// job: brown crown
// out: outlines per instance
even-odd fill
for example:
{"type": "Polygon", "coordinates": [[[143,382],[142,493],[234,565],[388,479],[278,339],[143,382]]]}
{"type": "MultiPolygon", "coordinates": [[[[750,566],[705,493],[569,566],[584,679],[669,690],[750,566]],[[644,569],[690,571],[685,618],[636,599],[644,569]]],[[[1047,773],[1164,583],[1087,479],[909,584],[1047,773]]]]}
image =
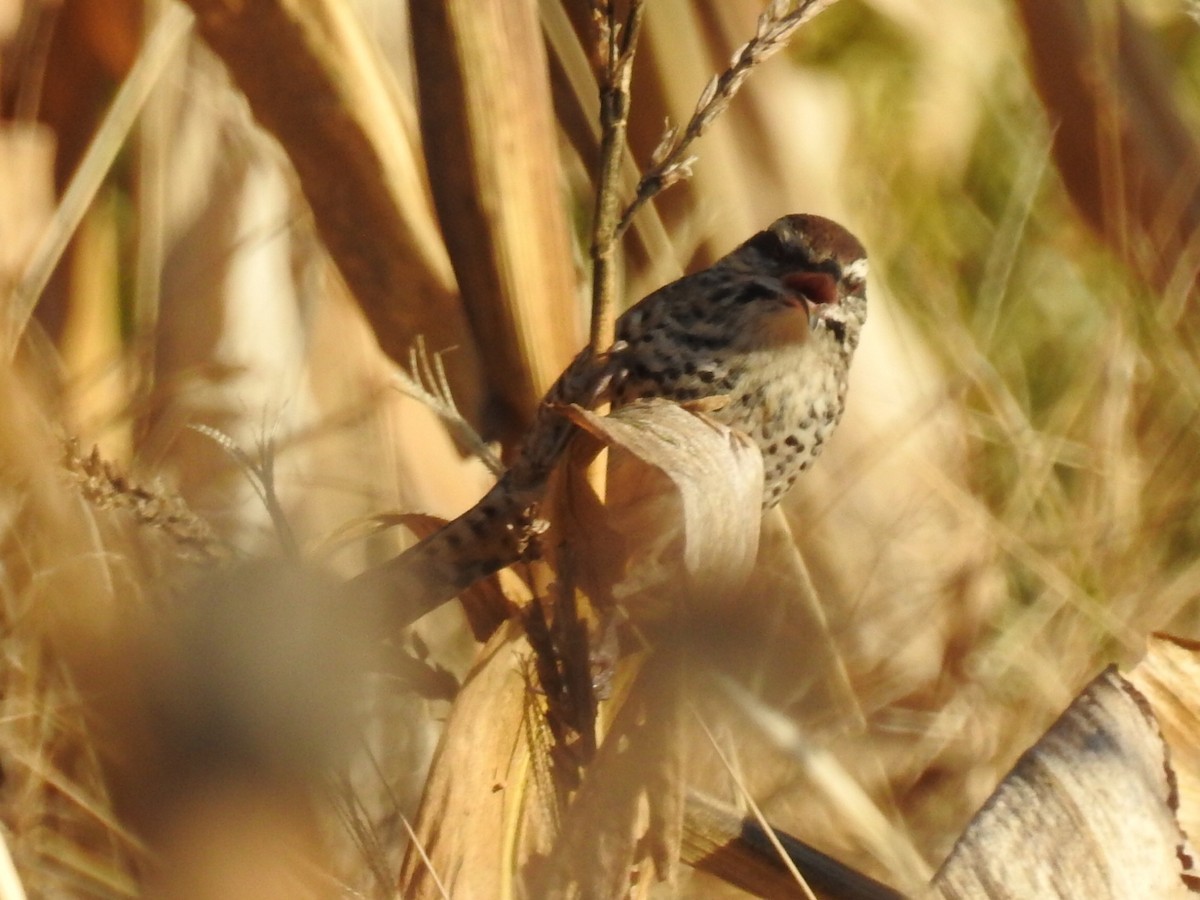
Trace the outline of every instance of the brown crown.
{"type": "Polygon", "coordinates": [[[857,260],[867,258],[865,248],[850,232],[833,220],[813,214],[794,214],[779,218],[767,229],[774,233],[785,246],[803,247],[814,261],[834,259],[843,267],[857,260]]]}

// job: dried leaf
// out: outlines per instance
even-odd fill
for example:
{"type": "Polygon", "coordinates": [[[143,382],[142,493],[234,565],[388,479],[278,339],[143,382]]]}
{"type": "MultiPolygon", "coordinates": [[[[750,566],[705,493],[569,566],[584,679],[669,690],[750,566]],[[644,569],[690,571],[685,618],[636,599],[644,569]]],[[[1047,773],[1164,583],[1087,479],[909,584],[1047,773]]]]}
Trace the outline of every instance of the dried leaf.
{"type": "Polygon", "coordinates": [[[277,138],[293,165],[322,241],[373,329],[382,349],[395,361],[402,361],[417,335],[423,335],[435,351],[456,346],[455,365],[451,373],[457,399],[464,409],[476,409],[479,402],[479,358],[424,180],[425,166],[418,157],[413,112],[351,5],[330,2],[231,4],[209,0],[189,0],[201,37],[219,55],[261,123],[277,138]],[[271,52],[263,53],[263,34],[272,36],[271,52]],[[396,297],[421,297],[420,303],[397,303],[396,297]],[[330,115],[312,116],[316,108],[332,111],[330,115]],[[338,171],[336,182],[330,182],[329,171],[338,171]]]}
{"type": "Polygon", "coordinates": [[[1151,638],[1146,656],[1128,675],[1129,680],[1143,693],[1153,709],[1171,753],[1171,764],[1175,773],[1180,801],[1179,816],[1182,827],[1190,836],[1200,833],[1200,643],[1162,635],[1151,638]]]}
{"type": "Polygon", "coordinates": [[[718,596],[738,590],[748,576],[757,554],[761,520],[762,458],[753,442],[743,434],[663,399],[631,403],[606,417],[573,406],[567,414],[589,433],[666,475],[670,483],[666,491],[644,479],[649,473],[628,472],[628,461],[614,460],[614,482],[636,483],[643,515],[651,505],[657,528],[646,528],[646,534],[682,530],[684,573],[692,591],[718,596]]]}
{"type": "Polygon", "coordinates": [[[1171,288],[1194,296],[1197,284],[1197,252],[1191,237],[1200,225],[1200,147],[1174,91],[1173,80],[1150,31],[1127,4],[1114,4],[1110,16],[1097,20],[1070,0],[1023,0],[1015,5],[1027,41],[1032,79],[1052,119],[1058,122],[1052,146],[1066,190],[1079,211],[1115,254],[1158,289],[1171,288]]]}
{"type": "Polygon", "coordinates": [[[1186,897],[1200,887],[1193,869],[1194,854],[1176,820],[1175,783],[1162,735],[1144,696],[1112,668],[1093,681],[1035,746],[1023,756],[963,834],[933,883],[944,898],[1073,898],[1186,897]]]}
{"type": "Polygon", "coordinates": [[[535,699],[528,692],[526,674],[529,646],[519,641],[515,623],[494,635],[455,702],[432,765],[414,828],[414,839],[402,864],[399,895],[407,898],[486,897],[502,894],[499,886],[511,883],[520,864],[541,847],[552,814],[551,799],[538,791],[537,713],[529,710],[535,699]]]}
{"type": "Polygon", "coordinates": [[[571,359],[583,336],[580,320],[564,313],[563,300],[576,290],[566,205],[557,199],[562,177],[544,45],[535,1],[529,0],[451,0],[434,4],[415,4],[411,13],[422,130],[431,187],[442,231],[488,376],[487,389],[496,402],[488,423],[501,439],[515,439],[527,428],[540,397],[571,359]]]}

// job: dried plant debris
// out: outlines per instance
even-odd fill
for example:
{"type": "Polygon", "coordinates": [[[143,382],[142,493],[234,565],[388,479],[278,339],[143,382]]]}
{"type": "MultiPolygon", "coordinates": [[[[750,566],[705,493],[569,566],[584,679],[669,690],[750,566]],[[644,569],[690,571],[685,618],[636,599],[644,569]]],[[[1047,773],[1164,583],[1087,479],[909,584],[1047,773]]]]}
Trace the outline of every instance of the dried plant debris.
{"type": "MultiPolygon", "coordinates": [[[[742,433],[666,400],[639,400],[604,417],[574,406],[566,414],[586,431],[611,446],[626,452],[642,464],[631,472],[618,457],[612,479],[616,512],[624,518],[617,529],[641,542],[643,550],[655,548],[683,533],[683,572],[677,566],[662,579],[688,585],[710,597],[734,595],[743,584],[757,556],[763,479],[762,457],[754,443],[742,433]],[[670,479],[667,488],[649,483],[646,476],[656,470],[670,479]]],[[[640,551],[637,555],[645,562],[649,554],[640,551]]],[[[670,560],[667,554],[657,553],[659,559],[670,560]]]]}
{"type": "Polygon", "coordinates": [[[1146,698],[1153,710],[1171,754],[1170,760],[1178,788],[1180,823],[1186,833],[1192,836],[1200,833],[1200,646],[1197,642],[1164,635],[1151,637],[1146,655],[1127,677],[1146,698]]]}
{"type": "Polygon", "coordinates": [[[1012,898],[1073,898],[1186,897],[1200,893],[1195,854],[1177,821],[1177,787],[1162,734],[1147,699],[1112,667],[1093,681],[1035,746],[1022,757],[962,835],[933,882],[940,896],[957,900],[1012,898]]]}
{"type": "Polygon", "coordinates": [[[71,439],[64,442],[62,462],[64,468],[85,499],[97,508],[129,511],[139,524],[152,528],[168,537],[178,548],[182,557],[209,562],[230,556],[230,548],[219,539],[211,527],[191,510],[182,497],[158,485],[148,488],[132,481],[111,462],[103,458],[95,446],[88,455],[81,454],[78,440],[71,439]]]}
{"type": "Polygon", "coordinates": [[[214,441],[237,464],[270,516],[276,537],[285,555],[297,562],[300,558],[300,549],[279,497],[276,486],[275,469],[276,452],[274,441],[267,437],[259,444],[256,458],[247,452],[228,434],[218,429],[202,424],[192,424],[190,428],[214,441]]]}
{"type": "Polygon", "coordinates": [[[548,856],[526,868],[533,896],[573,897],[624,897],[631,885],[656,880],[674,883],[678,875],[685,802],[685,768],[688,751],[681,722],[685,709],[685,671],[679,659],[669,654],[649,658],[619,709],[612,714],[611,725],[593,763],[585,771],[582,784],[570,799],[548,856]]]}
{"type": "Polygon", "coordinates": [[[400,897],[495,897],[498,885],[510,884],[522,860],[546,847],[556,802],[538,788],[554,789],[538,778],[539,743],[540,699],[527,688],[528,648],[520,639],[516,623],[509,623],[492,637],[466,681],[451,710],[429,773],[413,829],[414,835],[400,873],[400,897]]]}

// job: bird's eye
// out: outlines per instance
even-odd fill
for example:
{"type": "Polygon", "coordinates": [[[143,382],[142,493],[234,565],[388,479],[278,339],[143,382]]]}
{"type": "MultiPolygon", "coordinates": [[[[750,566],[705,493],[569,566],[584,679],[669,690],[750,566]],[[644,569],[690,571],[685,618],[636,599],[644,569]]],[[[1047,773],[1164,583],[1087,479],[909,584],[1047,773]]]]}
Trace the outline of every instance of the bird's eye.
{"type": "Polygon", "coordinates": [[[834,304],[838,299],[836,278],[831,274],[823,271],[800,271],[788,274],[782,279],[783,283],[787,288],[804,297],[812,303],[818,305],[834,304]]]}
{"type": "Polygon", "coordinates": [[[782,259],[786,253],[786,249],[780,237],[773,230],[765,230],[760,232],[748,241],[748,245],[752,247],[765,257],[772,259],[782,259]]]}

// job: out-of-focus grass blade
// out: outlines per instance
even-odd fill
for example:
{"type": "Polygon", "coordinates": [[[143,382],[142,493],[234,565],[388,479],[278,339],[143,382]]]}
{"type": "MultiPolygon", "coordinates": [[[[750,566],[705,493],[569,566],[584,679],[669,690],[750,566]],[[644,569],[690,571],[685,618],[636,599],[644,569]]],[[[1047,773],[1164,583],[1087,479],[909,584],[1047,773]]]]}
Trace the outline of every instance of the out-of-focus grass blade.
{"type": "Polygon", "coordinates": [[[149,94],[164,70],[174,57],[190,29],[193,18],[183,7],[171,5],[167,7],[124,81],[70,182],[56,212],[9,299],[5,344],[6,358],[12,357],[33,311],[57,263],[114,162],[149,94]]]}
{"type": "Polygon", "coordinates": [[[515,438],[527,427],[541,397],[581,344],[581,330],[553,108],[546,78],[546,57],[534,0],[454,0],[444,3],[416,3],[411,10],[423,134],[430,180],[444,236],[487,372],[491,419],[499,435],[515,438]]]}
{"type": "Polygon", "coordinates": [[[216,0],[187,0],[197,14],[198,31],[223,60],[261,124],[279,140],[294,166],[321,238],[388,356],[403,364],[416,338],[423,335],[433,353],[456,347],[450,378],[456,399],[469,417],[478,409],[479,383],[476,352],[430,204],[408,103],[350,5],[334,0],[299,4],[274,1],[232,6],[216,0]]]}

